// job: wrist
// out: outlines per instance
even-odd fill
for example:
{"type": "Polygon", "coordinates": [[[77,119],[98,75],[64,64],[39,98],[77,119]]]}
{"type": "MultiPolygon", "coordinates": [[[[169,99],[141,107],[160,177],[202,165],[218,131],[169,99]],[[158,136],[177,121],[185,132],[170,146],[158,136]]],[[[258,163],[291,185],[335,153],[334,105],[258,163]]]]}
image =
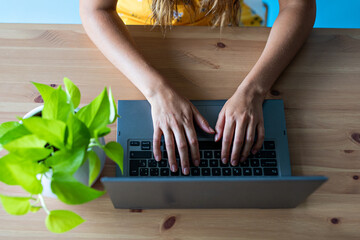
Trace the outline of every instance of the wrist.
{"type": "Polygon", "coordinates": [[[236,91],[237,92],[244,93],[247,95],[251,95],[251,96],[260,98],[264,99],[266,95],[267,91],[267,90],[260,86],[259,86],[255,83],[246,83],[244,80],[244,82],[240,84],[236,91]]]}
{"type": "Polygon", "coordinates": [[[164,102],[168,101],[175,95],[175,91],[167,84],[165,82],[157,84],[157,86],[149,90],[148,94],[145,95],[146,98],[151,105],[157,102],[164,102]]]}

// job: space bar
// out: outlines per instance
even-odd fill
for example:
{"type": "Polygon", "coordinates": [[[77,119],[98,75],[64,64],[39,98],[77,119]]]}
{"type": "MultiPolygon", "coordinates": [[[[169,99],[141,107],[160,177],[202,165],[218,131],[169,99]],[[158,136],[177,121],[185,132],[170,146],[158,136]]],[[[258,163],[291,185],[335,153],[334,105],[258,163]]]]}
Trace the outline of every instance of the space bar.
{"type": "Polygon", "coordinates": [[[211,141],[199,141],[199,148],[200,150],[213,149],[219,149],[220,151],[221,147],[221,141],[217,142],[211,141]]]}

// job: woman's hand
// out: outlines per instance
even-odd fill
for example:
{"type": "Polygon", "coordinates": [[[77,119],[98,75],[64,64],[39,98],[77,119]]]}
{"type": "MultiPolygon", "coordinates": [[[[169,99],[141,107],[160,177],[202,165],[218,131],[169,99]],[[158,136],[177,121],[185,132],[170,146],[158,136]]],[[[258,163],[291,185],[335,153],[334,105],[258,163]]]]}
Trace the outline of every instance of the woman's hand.
{"type": "Polygon", "coordinates": [[[231,155],[231,165],[236,166],[240,162],[244,162],[251,151],[254,155],[261,147],[265,136],[262,106],[264,96],[250,87],[240,85],[236,92],[234,94],[225,104],[219,114],[217,123],[215,128],[216,130],[215,140],[217,143],[222,137],[222,145],[221,158],[223,163],[227,163],[229,158],[231,144],[233,143],[231,155]],[[257,137],[256,142],[254,145],[255,135],[255,131],[257,131],[257,137]]]}
{"type": "Polygon", "coordinates": [[[170,88],[168,88],[161,90],[159,89],[156,94],[148,99],[151,105],[151,109],[154,129],[153,142],[153,150],[156,161],[161,161],[161,153],[160,146],[161,136],[164,135],[167,154],[170,168],[172,172],[176,172],[178,167],[177,165],[175,153],[175,146],[177,146],[180,157],[182,169],[182,172],[186,175],[190,174],[189,154],[187,141],[189,144],[192,160],[195,166],[198,166],[200,162],[200,157],[196,132],[194,127],[193,118],[201,129],[210,134],[214,134],[215,132],[204,118],[190,101],[180,95],[170,88]]]}

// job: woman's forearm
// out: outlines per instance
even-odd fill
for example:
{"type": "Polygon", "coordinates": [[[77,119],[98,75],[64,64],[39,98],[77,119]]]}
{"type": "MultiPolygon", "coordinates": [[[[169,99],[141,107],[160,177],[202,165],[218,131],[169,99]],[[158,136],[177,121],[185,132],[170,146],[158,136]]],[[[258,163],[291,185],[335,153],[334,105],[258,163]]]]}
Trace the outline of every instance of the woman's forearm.
{"type": "Polygon", "coordinates": [[[150,65],[141,54],[137,48],[125,25],[116,12],[116,0],[80,0],[80,14],[84,28],[90,38],[100,50],[110,61],[118,69],[143,93],[146,98],[151,98],[155,93],[155,92],[168,87],[165,81],[155,68],[150,65]]]}
{"type": "Polygon", "coordinates": [[[270,89],[281,73],[290,62],[301,47],[310,33],[315,20],[316,10],[315,0],[279,0],[280,6],[280,12],[272,28],[266,45],[258,61],[246,77],[240,86],[241,87],[248,87],[263,95],[265,95],[270,89]]]}

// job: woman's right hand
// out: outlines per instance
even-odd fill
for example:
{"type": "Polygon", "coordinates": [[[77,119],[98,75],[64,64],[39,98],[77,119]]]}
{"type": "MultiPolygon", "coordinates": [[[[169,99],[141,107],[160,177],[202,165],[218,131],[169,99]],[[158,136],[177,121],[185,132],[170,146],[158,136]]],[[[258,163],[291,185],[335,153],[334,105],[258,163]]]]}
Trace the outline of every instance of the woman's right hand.
{"type": "Polygon", "coordinates": [[[164,135],[167,154],[170,168],[172,172],[176,172],[178,169],[175,153],[175,147],[177,146],[180,157],[181,165],[183,174],[187,175],[190,173],[189,154],[187,141],[189,144],[192,161],[195,166],[199,166],[200,161],[200,157],[197,136],[194,126],[193,119],[199,125],[202,130],[210,134],[214,134],[215,132],[204,118],[190,101],[180,95],[171,88],[167,88],[164,90],[160,90],[150,98],[148,99],[151,105],[151,110],[154,130],[153,141],[153,148],[154,156],[157,161],[161,161],[161,150],[160,148],[161,136],[164,135]]]}

